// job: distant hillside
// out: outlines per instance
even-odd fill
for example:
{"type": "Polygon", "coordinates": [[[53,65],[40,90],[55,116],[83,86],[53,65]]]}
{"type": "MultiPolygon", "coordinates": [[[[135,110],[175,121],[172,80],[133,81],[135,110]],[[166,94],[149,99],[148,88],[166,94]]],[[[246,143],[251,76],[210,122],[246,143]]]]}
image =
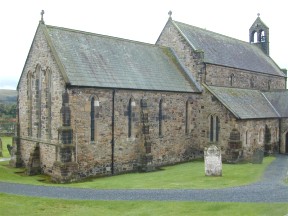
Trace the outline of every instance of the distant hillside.
{"type": "Polygon", "coordinates": [[[9,104],[17,103],[17,91],[15,90],[0,89],[0,103],[9,104]]]}

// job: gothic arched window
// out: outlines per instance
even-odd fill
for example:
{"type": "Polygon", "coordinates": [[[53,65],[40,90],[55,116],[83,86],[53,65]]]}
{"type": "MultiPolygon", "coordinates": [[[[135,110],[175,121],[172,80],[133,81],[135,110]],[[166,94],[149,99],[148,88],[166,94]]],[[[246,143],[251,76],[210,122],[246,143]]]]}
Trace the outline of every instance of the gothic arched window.
{"type": "Polygon", "coordinates": [[[134,102],[131,97],[129,100],[127,113],[128,119],[128,138],[131,138],[132,137],[133,125],[133,106],[135,106],[135,102],[134,102]]]}
{"type": "Polygon", "coordinates": [[[186,108],[185,113],[186,111],[185,120],[185,134],[189,134],[191,129],[191,111],[192,113],[191,103],[188,99],[186,102],[186,108]]]}
{"type": "Polygon", "coordinates": [[[210,142],[218,142],[219,138],[219,134],[220,124],[219,118],[220,117],[216,116],[211,115],[210,118],[210,134],[209,139],[210,137],[210,142]]]}
{"type": "Polygon", "coordinates": [[[30,72],[28,72],[27,79],[27,93],[28,109],[28,136],[32,136],[32,100],[33,102],[32,97],[32,73],[30,72]]]}
{"type": "Polygon", "coordinates": [[[94,97],[92,97],[91,102],[90,106],[91,105],[90,120],[91,136],[91,140],[92,142],[95,141],[95,114],[94,101],[95,101],[94,97]]]}
{"type": "Polygon", "coordinates": [[[233,86],[234,78],[235,75],[233,74],[232,73],[229,77],[230,86],[233,86]]]}
{"type": "Polygon", "coordinates": [[[272,89],[271,88],[271,80],[268,80],[268,90],[272,89]]]}
{"type": "Polygon", "coordinates": [[[99,106],[100,106],[99,102],[99,98],[96,96],[91,96],[90,99],[90,137],[91,143],[97,141],[98,137],[98,133],[97,118],[99,118],[99,106]]]}
{"type": "Polygon", "coordinates": [[[259,132],[259,136],[258,139],[260,144],[262,144],[264,141],[264,130],[262,127],[259,132]]]}
{"type": "Polygon", "coordinates": [[[46,72],[46,90],[46,98],[47,118],[46,122],[47,138],[50,139],[51,139],[51,118],[52,112],[51,108],[52,100],[51,94],[52,88],[51,71],[48,69],[46,72]]]}
{"type": "Polygon", "coordinates": [[[247,130],[244,135],[244,142],[242,142],[246,144],[244,145],[249,145],[250,143],[250,134],[249,130],[247,130]]]}
{"type": "Polygon", "coordinates": [[[160,99],[159,106],[159,136],[163,136],[163,99],[160,99]]]}
{"type": "Polygon", "coordinates": [[[36,110],[35,108],[36,112],[35,125],[37,125],[37,137],[40,138],[41,136],[41,127],[42,129],[41,120],[41,112],[42,114],[41,105],[41,97],[42,83],[42,79],[41,66],[39,65],[37,65],[36,70],[35,91],[35,99],[36,105],[35,103],[36,110]]]}

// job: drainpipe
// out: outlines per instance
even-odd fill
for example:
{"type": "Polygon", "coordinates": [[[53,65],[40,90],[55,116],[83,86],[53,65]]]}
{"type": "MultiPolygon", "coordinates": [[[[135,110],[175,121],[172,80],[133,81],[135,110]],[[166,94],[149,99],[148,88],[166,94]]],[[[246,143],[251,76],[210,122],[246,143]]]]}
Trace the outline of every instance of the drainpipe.
{"type": "Polygon", "coordinates": [[[281,148],[282,136],[282,127],[281,118],[279,118],[279,132],[278,137],[279,135],[278,148],[279,149],[278,151],[279,155],[281,153],[281,149],[279,148],[281,148]]]}
{"type": "Polygon", "coordinates": [[[115,89],[113,89],[112,96],[112,133],[111,148],[112,152],[111,159],[111,174],[114,175],[114,153],[115,139],[114,135],[115,123],[115,91],[116,93],[115,89]]]}
{"type": "Polygon", "coordinates": [[[75,160],[78,165],[78,140],[77,127],[77,123],[75,119],[74,123],[75,121],[75,133],[76,131],[75,138],[75,160]]]}

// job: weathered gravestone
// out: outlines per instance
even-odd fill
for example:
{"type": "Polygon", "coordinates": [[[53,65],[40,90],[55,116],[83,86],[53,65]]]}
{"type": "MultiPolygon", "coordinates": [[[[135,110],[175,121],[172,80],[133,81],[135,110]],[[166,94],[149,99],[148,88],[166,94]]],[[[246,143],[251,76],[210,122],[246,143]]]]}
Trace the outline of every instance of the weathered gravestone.
{"type": "Polygon", "coordinates": [[[208,176],[222,176],[222,163],[221,150],[219,149],[214,145],[213,145],[208,148],[209,149],[205,148],[204,152],[205,166],[205,175],[208,176]]]}
{"type": "Polygon", "coordinates": [[[261,149],[257,149],[253,152],[252,159],[252,163],[255,164],[262,164],[264,155],[264,151],[261,149]]]}
{"type": "Polygon", "coordinates": [[[2,141],[0,137],[0,157],[3,157],[2,148],[2,141]]]}
{"type": "Polygon", "coordinates": [[[13,154],[12,150],[13,148],[9,143],[7,146],[8,151],[11,157],[12,155],[13,157],[12,153],[13,154]]]}

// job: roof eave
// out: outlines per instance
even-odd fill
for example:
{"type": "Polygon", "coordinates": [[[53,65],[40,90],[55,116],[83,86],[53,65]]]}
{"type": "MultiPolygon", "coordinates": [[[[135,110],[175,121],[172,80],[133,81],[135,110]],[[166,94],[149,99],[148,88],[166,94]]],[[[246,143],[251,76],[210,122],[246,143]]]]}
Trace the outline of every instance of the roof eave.
{"type": "Polygon", "coordinates": [[[161,92],[173,92],[182,93],[197,94],[201,94],[201,92],[193,91],[177,90],[159,89],[137,88],[133,88],[115,87],[110,87],[96,86],[92,86],[88,85],[86,86],[74,84],[72,84],[71,83],[66,86],[69,88],[92,88],[103,89],[107,89],[114,90],[112,89],[124,90],[141,91],[161,92]]]}

